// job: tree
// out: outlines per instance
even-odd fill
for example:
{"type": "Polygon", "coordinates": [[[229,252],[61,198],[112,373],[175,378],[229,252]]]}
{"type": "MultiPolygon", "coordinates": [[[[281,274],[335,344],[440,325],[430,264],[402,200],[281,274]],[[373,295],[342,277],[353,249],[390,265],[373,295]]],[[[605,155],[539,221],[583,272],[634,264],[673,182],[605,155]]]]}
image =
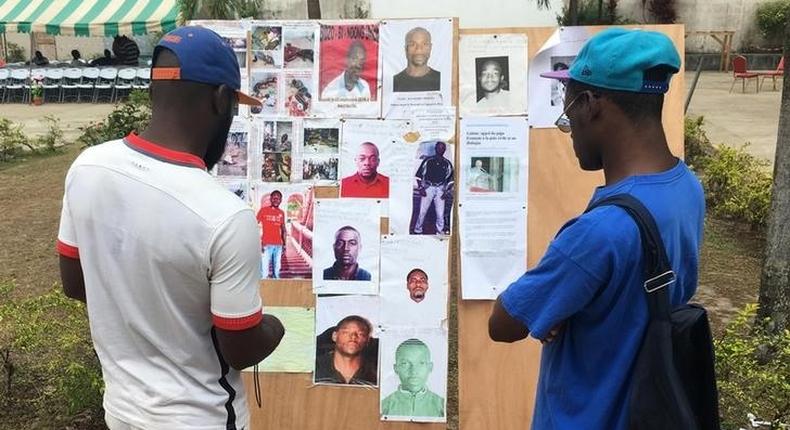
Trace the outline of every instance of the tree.
{"type": "MultiPolygon", "coordinates": [[[[568,14],[570,25],[578,25],[578,18],[579,0],[569,0],[568,7],[568,14]]],[[[536,4],[539,9],[550,9],[550,0],[535,0],[536,4]]],[[[602,4],[603,0],[599,0],[599,4],[602,4]]]]}
{"type": "MultiPolygon", "coordinates": [[[[774,176],[771,211],[768,221],[768,230],[766,244],[766,253],[761,282],[759,297],[758,322],[770,317],[772,331],[779,332],[785,329],[790,329],[790,73],[785,67],[784,75],[774,169],[774,176]]],[[[790,19],[785,26],[783,55],[786,61],[790,55],[790,19]]]]}

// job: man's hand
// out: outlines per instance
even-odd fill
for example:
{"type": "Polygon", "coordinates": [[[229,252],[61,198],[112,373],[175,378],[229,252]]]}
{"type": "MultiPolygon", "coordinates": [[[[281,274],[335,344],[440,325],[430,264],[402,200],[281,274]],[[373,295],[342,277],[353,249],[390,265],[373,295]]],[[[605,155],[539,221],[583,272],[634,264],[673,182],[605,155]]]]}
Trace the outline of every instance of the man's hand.
{"type": "Polygon", "coordinates": [[[427,193],[424,187],[420,186],[418,189],[418,191],[419,195],[423,197],[427,196],[427,193]]]}

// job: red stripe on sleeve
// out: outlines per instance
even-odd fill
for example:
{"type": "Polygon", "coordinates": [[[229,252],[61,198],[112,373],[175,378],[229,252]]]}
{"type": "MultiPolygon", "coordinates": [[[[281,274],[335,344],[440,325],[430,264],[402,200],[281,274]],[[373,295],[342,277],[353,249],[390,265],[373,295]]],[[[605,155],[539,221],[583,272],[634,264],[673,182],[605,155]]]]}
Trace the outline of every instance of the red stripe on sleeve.
{"type": "Polygon", "coordinates": [[[75,259],[79,259],[79,249],[76,247],[67,244],[59,240],[57,240],[56,244],[56,248],[59,254],[69,258],[75,259]]]}
{"type": "Polygon", "coordinates": [[[255,326],[262,320],[263,315],[262,310],[260,310],[248,316],[233,318],[228,318],[215,315],[212,314],[213,325],[224,330],[237,331],[245,330],[255,326]]]}

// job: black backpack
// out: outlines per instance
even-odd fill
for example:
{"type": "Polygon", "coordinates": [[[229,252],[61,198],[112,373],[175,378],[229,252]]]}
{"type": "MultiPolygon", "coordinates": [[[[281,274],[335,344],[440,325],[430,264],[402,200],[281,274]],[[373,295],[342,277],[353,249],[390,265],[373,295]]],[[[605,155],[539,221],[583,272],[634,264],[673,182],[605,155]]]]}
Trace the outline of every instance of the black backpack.
{"type": "Polygon", "coordinates": [[[633,368],[630,389],[628,429],[633,430],[720,430],[712,338],[705,309],[696,304],[687,304],[672,308],[669,299],[668,286],[675,282],[675,275],[671,268],[662,239],[653,217],[639,200],[628,194],[618,194],[601,200],[591,205],[585,212],[604,205],[614,205],[622,208],[634,219],[640,231],[645,269],[644,284],[649,314],[649,321],[633,368]]]}

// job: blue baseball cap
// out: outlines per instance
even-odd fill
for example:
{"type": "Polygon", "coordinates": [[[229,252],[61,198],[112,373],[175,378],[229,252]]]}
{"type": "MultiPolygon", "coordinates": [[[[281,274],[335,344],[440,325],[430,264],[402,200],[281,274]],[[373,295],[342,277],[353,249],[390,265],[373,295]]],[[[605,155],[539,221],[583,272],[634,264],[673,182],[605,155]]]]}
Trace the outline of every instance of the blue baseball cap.
{"type": "Polygon", "coordinates": [[[621,28],[612,28],[600,32],[588,40],[582,48],[569,69],[542,73],[542,77],[564,80],[572,79],[593,86],[607,89],[632,92],[662,94],[668,92],[671,75],[680,71],[681,59],[670,38],[659,32],[643,30],[629,30],[621,28]],[[647,80],[644,72],[661,66],[668,72],[665,80],[647,80]]]}
{"type": "Polygon", "coordinates": [[[151,80],[183,80],[215,85],[220,85],[224,84],[236,91],[238,95],[238,102],[242,104],[260,106],[261,102],[240,91],[241,84],[240,69],[235,53],[217,33],[206,28],[194,26],[179,27],[163,36],[155,49],[166,48],[173,52],[178,59],[180,67],[153,67],[151,73],[151,80]]]}

